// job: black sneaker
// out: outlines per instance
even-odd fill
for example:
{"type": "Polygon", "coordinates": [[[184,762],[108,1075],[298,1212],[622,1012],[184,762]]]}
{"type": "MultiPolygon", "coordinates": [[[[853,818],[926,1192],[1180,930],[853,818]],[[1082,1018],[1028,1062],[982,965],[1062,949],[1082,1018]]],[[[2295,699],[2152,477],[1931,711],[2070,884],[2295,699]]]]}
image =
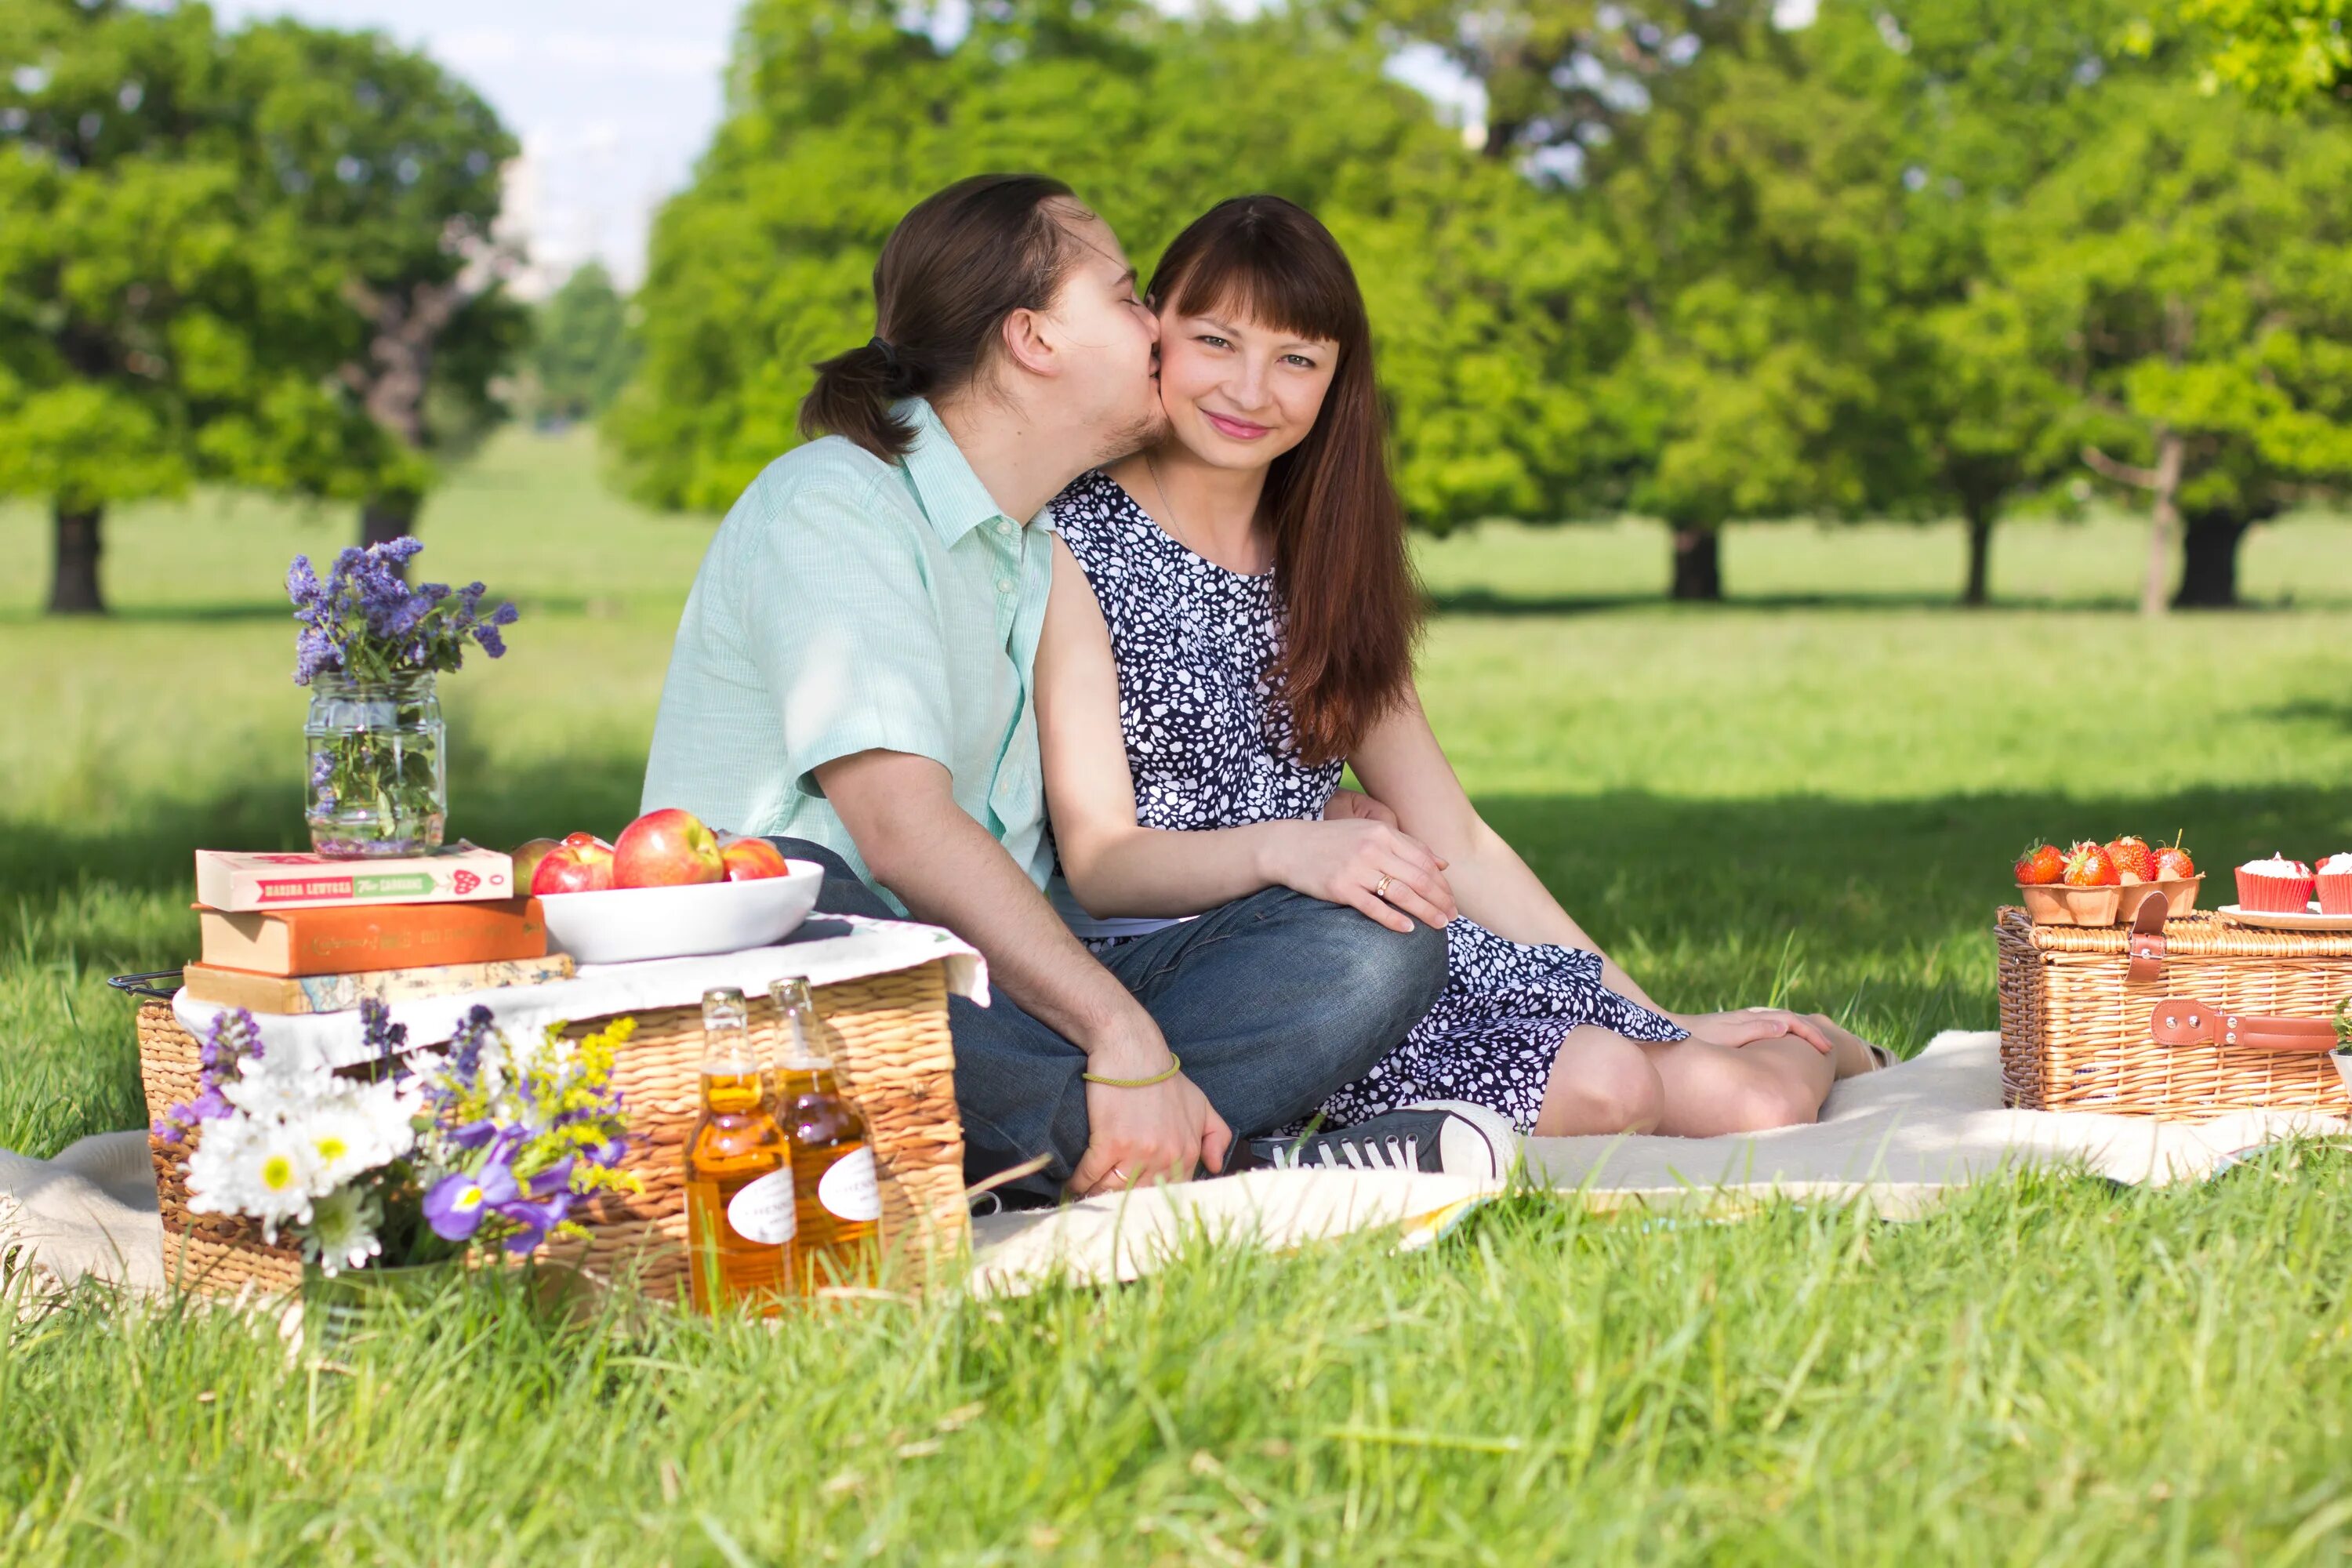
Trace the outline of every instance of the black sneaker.
{"type": "Polygon", "coordinates": [[[1263,1138],[1249,1140],[1235,1169],[1345,1169],[1414,1171],[1493,1180],[1506,1176],[1517,1156],[1518,1140],[1507,1121],[1492,1110],[1466,1102],[1433,1101],[1412,1104],[1347,1128],[1302,1135],[1295,1139],[1263,1138]]]}

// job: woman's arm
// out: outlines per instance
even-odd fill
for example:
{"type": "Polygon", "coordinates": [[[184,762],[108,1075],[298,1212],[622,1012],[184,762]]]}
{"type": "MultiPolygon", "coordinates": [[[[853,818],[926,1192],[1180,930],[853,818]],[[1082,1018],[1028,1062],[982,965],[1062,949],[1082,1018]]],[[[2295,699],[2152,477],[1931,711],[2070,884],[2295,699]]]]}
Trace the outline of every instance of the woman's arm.
{"type": "Polygon", "coordinates": [[[1349,760],[1368,794],[1394,811],[1403,832],[1425,844],[1444,860],[1463,914],[1498,935],[1527,943],[1546,943],[1601,952],[1603,984],[1621,995],[1655,1009],[1656,1005],[1579,926],[1514,850],[1478,816],[1431,729],[1415,690],[1409,683],[1402,700],[1371,728],[1349,760]]]}
{"type": "Polygon", "coordinates": [[[1352,906],[1392,929],[1411,930],[1410,915],[1439,926],[1453,916],[1453,899],[1434,856],[1391,826],[1370,819],[1265,823],[1224,829],[1174,832],[1139,827],[1119,720],[1117,673],[1106,622],[1082,569],[1059,539],[1054,544],[1054,580],[1035,661],[1034,682],[1047,803],[1064,875],[1080,903],[1095,916],[1188,916],[1275,885],[1352,906]],[[1384,875],[1390,879],[1386,901],[1370,894],[1384,875]]]}

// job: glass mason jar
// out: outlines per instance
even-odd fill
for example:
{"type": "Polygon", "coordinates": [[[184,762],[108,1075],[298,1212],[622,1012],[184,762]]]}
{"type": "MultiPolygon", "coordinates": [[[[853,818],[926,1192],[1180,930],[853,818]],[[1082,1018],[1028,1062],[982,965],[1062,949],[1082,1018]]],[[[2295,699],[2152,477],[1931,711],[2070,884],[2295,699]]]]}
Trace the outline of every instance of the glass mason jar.
{"type": "Polygon", "coordinates": [[[399,857],[431,851],[442,845],[446,812],[446,731],[431,671],[420,672],[385,681],[362,681],[331,670],[313,678],[306,730],[309,767],[306,815],[315,852],[340,858],[399,857]]]}

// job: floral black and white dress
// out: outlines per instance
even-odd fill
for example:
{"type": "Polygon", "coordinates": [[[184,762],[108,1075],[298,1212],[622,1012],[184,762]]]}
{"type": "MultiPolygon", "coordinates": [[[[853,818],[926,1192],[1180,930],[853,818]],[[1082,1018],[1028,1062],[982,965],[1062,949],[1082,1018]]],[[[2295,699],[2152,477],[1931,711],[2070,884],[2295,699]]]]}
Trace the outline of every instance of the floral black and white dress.
{"type": "MultiPolygon", "coordinates": [[[[1164,830],[1214,829],[1272,820],[1319,819],[1343,772],[1339,761],[1309,766],[1297,758],[1287,711],[1266,679],[1281,646],[1282,615],[1272,574],[1252,576],[1222,568],[1176,542],[1109,477],[1094,471],[1077,479],[1054,503],[1055,524],[1088,579],[1108,625],[1118,679],[1121,725],[1141,826],[1164,830]]],[[[1605,988],[1597,952],[1513,942],[1459,917],[1448,925],[1449,981],[1442,997],[1395,1050],[1360,1079],[1333,1093],[1320,1110],[1326,1125],[1345,1127],[1414,1101],[1456,1099],[1501,1112],[1523,1133],[1532,1128],[1560,1040],[1574,1026],[1597,1023],[1634,1040],[1672,1041],[1686,1037],[1672,1021],[1605,988]]],[[[1072,923],[1098,948],[1131,937],[1098,935],[1076,918],[1072,923]]]]}

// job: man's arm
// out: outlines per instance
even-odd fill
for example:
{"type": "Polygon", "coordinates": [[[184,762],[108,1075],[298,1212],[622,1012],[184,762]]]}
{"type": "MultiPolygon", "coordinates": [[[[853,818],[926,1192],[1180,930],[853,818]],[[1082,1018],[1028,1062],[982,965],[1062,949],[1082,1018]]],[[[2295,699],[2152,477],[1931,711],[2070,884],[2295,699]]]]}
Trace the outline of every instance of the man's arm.
{"type": "MultiPolygon", "coordinates": [[[[1155,1022],[1118,981],[1084,949],[1001,845],[954,803],[949,772],[931,758],[872,749],[818,764],[815,777],[873,875],[919,919],[952,930],[983,952],[993,982],[1027,1013],[1073,1042],[1087,1058],[1087,1070],[1116,1079],[1149,1079],[1169,1067],[1169,1048],[1155,1022]]],[[[1222,1169],[1231,1131],[1191,1080],[1180,1075],[1146,1089],[1087,1085],[1090,1143],[1070,1184],[1078,1195],[1163,1177],[1188,1178],[1197,1166],[1222,1169]]]]}

